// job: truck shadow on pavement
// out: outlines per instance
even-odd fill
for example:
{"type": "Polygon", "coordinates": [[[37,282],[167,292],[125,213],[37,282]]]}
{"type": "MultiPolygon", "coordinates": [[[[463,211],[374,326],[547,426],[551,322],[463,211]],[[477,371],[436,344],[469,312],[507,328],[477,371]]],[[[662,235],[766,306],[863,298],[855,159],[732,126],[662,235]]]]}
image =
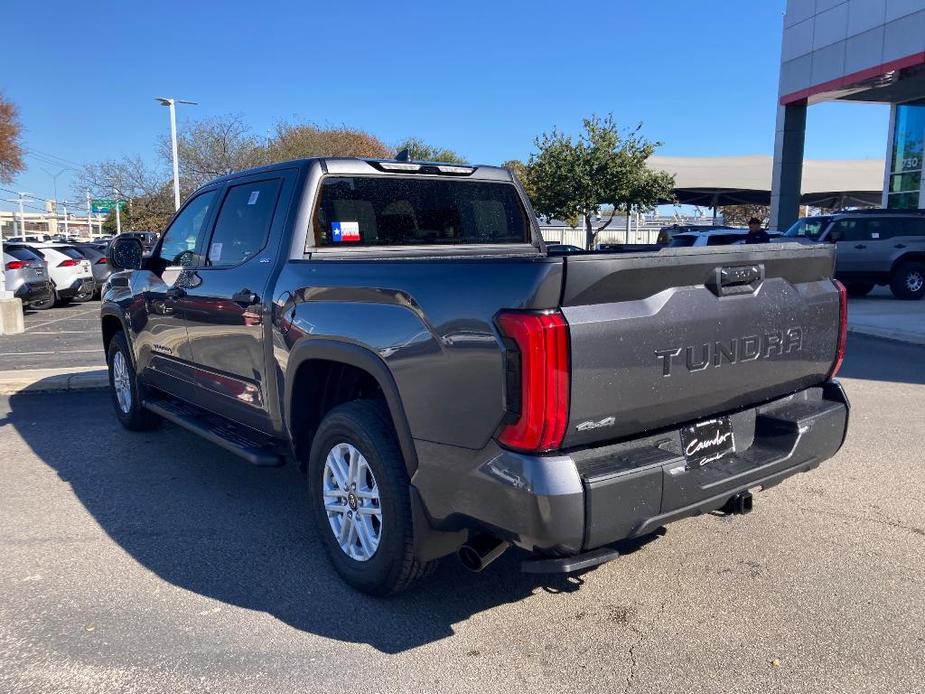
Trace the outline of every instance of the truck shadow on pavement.
{"type": "Polygon", "coordinates": [[[845,361],[839,373],[839,378],[848,378],[916,384],[925,384],[925,369],[921,368],[912,369],[908,368],[910,354],[918,354],[925,358],[925,346],[907,344],[861,334],[849,333],[846,348],[845,361]]]}
{"type": "MultiPolygon", "coordinates": [[[[404,594],[380,600],[359,594],[341,582],[331,567],[306,518],[304,478],[294,466],[258,469],[168,423],[151,432],[135,433],[123,430],[112,414],[108,391],[83,393],[11,395],[10,412],[3,424],[13,426],[38,457],[64,480],[100,527],[139,564],[173,585],[228,604],[268,613],[295,628],[333,639],[368,644],[385,653],[396,653],[451,636],[455,625],[484,610],[523,599],[540,590],[561,594],[581,589],[583,575],[541,576],[519,573],[520,553],[510,551],[479,575],[467,572],[454,557],[445,558],[435,574],[404,594]],[[60,399],[68,399],[67,412],[79,412],[79,424],[59,426],[60,399]],[[79,448],[74,447],[71,432],[80,425],[79,448]]],[[[622,553],[630,553],[658,536],[651,536],[619,546],[622,553]]]]}

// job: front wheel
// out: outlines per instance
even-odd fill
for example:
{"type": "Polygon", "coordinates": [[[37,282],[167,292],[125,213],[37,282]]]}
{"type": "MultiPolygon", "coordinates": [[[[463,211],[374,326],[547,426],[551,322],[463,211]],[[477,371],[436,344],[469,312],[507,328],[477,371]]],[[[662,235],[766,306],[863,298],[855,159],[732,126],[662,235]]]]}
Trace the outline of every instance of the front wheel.
{"type": "Polygon", "coordinates": [[[322,421],[313,440],[307,467],[310,511],[318,536],[338,574],[349,584],[360,591],[375,595],[385,595],[401,591],[433,569],[434,562],[421,563],[413,555],[413,531],[408,476],[388,412],[383,401],[358,400],[335,407],[322,421]]]}
{"type": "Polygon", "coordinates": [[[915,300],[922,299],[925,294],[925,264],[918,262],[906,262],[897,267],[893,274],[890,286],[892,292],[896,298],[907,300],[915,300]]]}
{"type": "Polygon", "coordinates": [[[137,431],[152,429],[160,423],[160,418],[150,411],[143,408],[139,395],[140,389],[132,363],[130,350],[124,333],[118,332],[113,336],[108,349],[108,364],[111,398],[117,418],[126,429],[137,431]]]}

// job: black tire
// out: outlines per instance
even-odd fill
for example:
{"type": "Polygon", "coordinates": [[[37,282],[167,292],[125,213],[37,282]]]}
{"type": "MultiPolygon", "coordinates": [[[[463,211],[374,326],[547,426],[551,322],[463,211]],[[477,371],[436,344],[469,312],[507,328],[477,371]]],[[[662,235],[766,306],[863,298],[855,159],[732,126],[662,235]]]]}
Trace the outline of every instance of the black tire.
{"type": "Polygon", "coordinates": [[[53,307],[55,303],[55,299],[53,294],[44,300],[31,303],[28,307],[31,310],[45,310],[49,309],[53,307]]]}
{"type": "Polygon", "coordinates": [[[849,296],[861,297],[868,295],[873,289],[875,285],[871,283],[852,282],[846,284],[846,290],[849,296]]]}
{"type": "Polygon", "coordinates": [[[89,301],[93,299],[95,294],[95,288],[84,292],[77,293],[72,299],[73,302],[78,303],[84,303],[89,301]]]}
{"type": "Polygon", "coordinates": [[[142,390],[138,384],[133,364],[132,356],[124,333],[118,332],[112,338],[109,345],[107,356],[111,398],[116,415],[122,425],[127,429],[134,431],[140,431],[149,430],[157,426],[161,421],[160,417],[142,407],[140,394],[142,390]],[[114,366],[120,358],[127,371],[127,388],[130,398],[127,407],[123,407],[118,395],[114,371],[119,369],[114,366]]]}
{"type": "Polygon", "coordinates": [[[919,300],[925,296],[925,263],[914,261],[902,263],[894,270],[890,285],[892,293],[896,298],[906,300],[919,300]]]}
{"type": "Polygon", "coordinates": [[[410,484],[404,462],[386,406],[381,400],[357,400],[336,407],[325,416],[318,429],[312,444],[307,467],[310,515],[319,537],[331,562],[342,579],[357,590],[374,595],[383,596],[404,590],[417,580],[431,573],[437,562],[418,562],[413,555],[414,542],[409,488],[410,484]],[[325,460],[337,444],[348,443],[358,450],[366,460],[379,492],[381,517],[379,545],[371,557],[363,561],[351,557],[343,550],[334,534],[324,507],[325,460]]]}

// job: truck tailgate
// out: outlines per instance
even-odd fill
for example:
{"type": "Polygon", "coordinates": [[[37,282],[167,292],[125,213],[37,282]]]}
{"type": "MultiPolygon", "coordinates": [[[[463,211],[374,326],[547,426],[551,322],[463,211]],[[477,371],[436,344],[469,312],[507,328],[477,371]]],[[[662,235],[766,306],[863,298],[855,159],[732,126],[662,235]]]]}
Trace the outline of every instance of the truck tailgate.
{"type": "Polygon", "coordinates": [[[790,393],[824,380],[836,356],[840,299],[833,281],[834,250],[830,246],[785,243],[698,248],[668,248],[655,253],[567,256],[561,306],[569,325],[571,353],[570,413],[563,448],[624,437],[740,408],[790,393]]]}

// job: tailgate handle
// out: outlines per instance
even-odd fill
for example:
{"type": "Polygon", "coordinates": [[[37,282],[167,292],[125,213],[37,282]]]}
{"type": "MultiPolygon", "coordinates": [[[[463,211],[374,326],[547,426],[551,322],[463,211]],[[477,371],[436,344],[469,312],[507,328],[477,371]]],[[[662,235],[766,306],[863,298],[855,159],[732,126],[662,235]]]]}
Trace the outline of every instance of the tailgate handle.
{"type": "Polygon", "coordinates": [[[764,280],[765,273],[764,264],[751,264],[749,265],[718,267],[714,269],[714,276],[708,286],[717,296],[724,296],[754,293],[764,280]]]}

